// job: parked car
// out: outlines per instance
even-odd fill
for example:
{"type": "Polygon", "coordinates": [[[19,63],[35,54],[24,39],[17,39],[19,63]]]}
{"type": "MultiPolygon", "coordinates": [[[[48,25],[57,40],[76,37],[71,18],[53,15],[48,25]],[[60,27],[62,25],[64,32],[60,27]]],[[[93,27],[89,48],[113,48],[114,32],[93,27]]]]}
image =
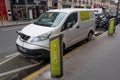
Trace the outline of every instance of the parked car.
{"type": "Polygon", "coordinates": [[[120,23],[120,13],[119,11],[116,21],[116,25],[120,23]]]}
{"type": "Polygon", "coordinates": [[[109,22],[110,17],[111,18],[109,14],[110,13],[105,13],[107,14],[102,14],[96,17],[96,27],[97,29],[100,28],[107,30],[108,30],[109,22]]]}

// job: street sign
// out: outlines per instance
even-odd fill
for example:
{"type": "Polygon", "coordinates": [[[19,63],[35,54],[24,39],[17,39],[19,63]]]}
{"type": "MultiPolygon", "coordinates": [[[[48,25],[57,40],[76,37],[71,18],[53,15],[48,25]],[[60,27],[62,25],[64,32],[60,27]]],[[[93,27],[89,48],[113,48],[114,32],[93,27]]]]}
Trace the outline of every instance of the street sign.
{"type": "Polygon", "coordinates": [[[51,69],[51,77],[54,78],[59,78],[63,76],[63,47],[62,49],[63,45],[62,47],[63,44],[62,39],[63,35],[61,34],[57,34],[59,35],[56,35],[50,38],[50,55],[51,69]]]}

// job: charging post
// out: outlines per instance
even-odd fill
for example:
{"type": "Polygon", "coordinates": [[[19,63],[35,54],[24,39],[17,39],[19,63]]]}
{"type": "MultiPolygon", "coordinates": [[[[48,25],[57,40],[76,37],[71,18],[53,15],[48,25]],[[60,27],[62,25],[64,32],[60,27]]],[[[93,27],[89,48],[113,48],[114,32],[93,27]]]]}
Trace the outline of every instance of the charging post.
{"type": "Polygon", "coordinates": [[[51,77],[54,78],[59,78],[63,76],[63,40],[62,42],[63,38],[63,34],[56,34],[58,35],[54,35],[54,36],[50,38],[50,58],[51,72],[51,77]]]}
{"type": "Polygon", "coordinates": [[[109,24],[108,35],[113,35],[115,32],[115,18],[111,18],[113,19],[110,19],[109,24]]]}

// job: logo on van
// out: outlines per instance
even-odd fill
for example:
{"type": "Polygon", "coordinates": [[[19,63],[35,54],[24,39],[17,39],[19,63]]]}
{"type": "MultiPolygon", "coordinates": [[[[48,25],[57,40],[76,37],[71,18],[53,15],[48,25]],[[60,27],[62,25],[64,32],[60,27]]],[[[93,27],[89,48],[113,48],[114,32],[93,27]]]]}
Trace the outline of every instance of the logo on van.
{"type": "Polygon", "coordinates": [[[90,19],[90,13],[86,11],[84,12],[80,12],[80,19],[81,21],[85,21],[90,19]]]}

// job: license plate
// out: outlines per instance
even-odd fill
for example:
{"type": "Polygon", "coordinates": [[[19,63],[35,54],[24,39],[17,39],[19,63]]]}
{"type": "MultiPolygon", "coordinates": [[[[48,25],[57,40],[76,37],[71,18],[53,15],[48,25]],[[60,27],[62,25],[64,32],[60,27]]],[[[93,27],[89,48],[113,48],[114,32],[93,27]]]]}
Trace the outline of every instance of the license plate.
{"type": "Polygon", "coordinates": [[[21,47],[17,47],[20,48],[18,49],[24,52],[26,52],[26,49],[21,47]]]}

